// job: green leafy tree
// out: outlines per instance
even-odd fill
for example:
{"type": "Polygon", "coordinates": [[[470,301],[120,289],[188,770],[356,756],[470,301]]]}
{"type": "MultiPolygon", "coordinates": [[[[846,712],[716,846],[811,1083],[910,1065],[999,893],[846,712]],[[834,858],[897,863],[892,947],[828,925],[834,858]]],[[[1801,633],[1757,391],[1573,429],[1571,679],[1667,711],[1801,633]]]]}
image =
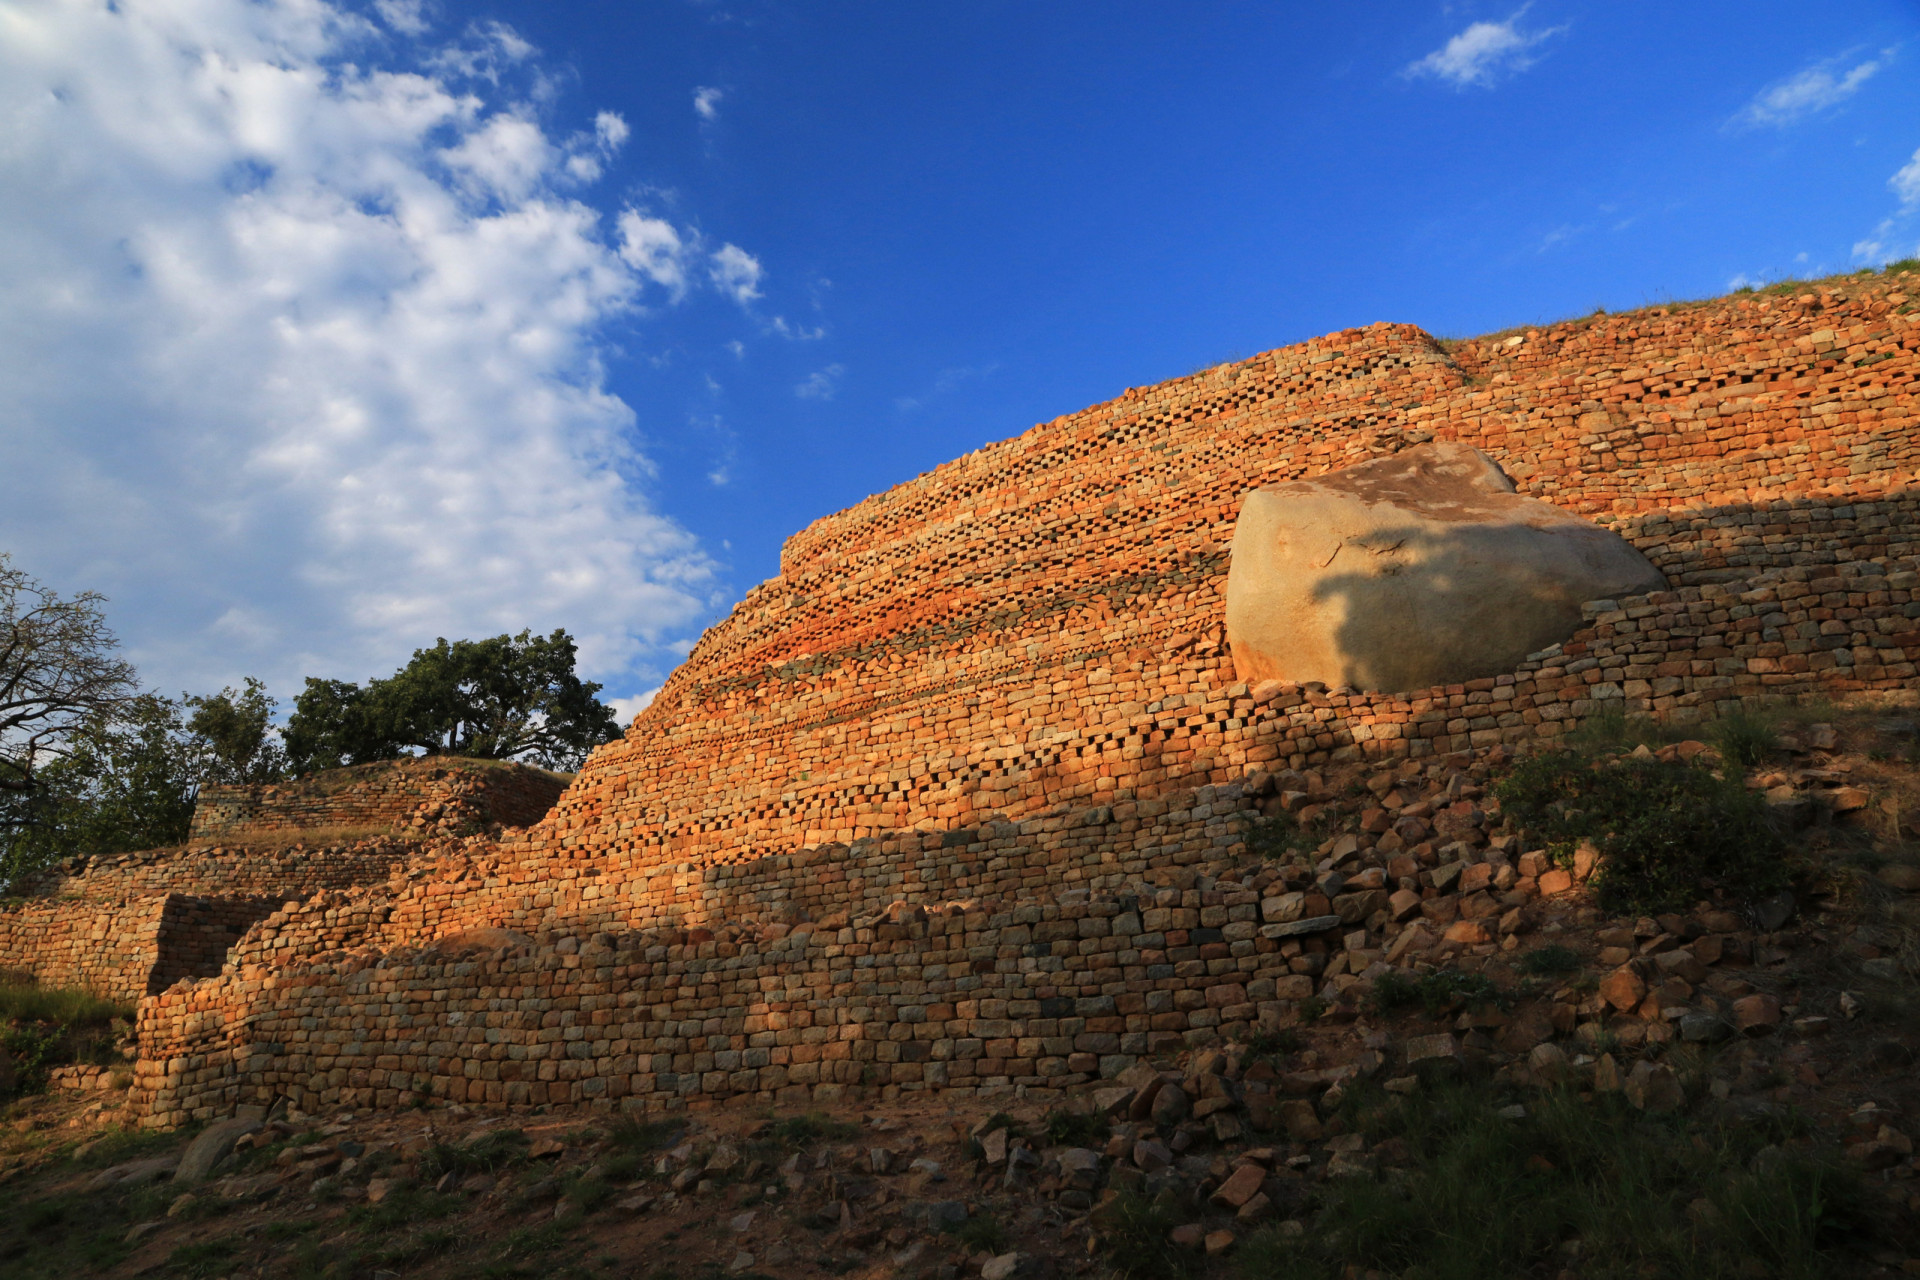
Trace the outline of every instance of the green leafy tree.
{"type": "Polygon", "coordinates": [[[287,726],[287,749],[294,767],[301,772],[389,758],[404,751],[498,759],[524,759],[554,769],[575,769],[593,748],[620,735],[614,711],[598,700],[599,684],[581,680],[575,671],[576,645],[563,629],[542,638],[527,631],[475,641],[439,639],[434,647],[416,650],[410,663],[390,677],[370,680],[364,688],[347,682],[309,678],[287,726]]]}
{"type": "Polygon", "coordinates": [[[203,747],[183,722],[177,702],[147,693],[97,713],[71,732],[60,755],[38,769],[33,789],[0,796],[7,820],[0,832],[0,877],[13,887],[20,878],[77,855],[114,853],[181,843],[187,838],[203,767],[203,747]]]}
{"type": "Polygon", "coordinates": [[[186,726],[203,755],[202,781],[229,784],[274,782],[286,772],[286,753],[271,724],[277,701],[266,693],[264,683],[251,676],[244,678],[244,689],[223,688],[219,694],[185,697],[185,705],[193,710],[186,726]]]}

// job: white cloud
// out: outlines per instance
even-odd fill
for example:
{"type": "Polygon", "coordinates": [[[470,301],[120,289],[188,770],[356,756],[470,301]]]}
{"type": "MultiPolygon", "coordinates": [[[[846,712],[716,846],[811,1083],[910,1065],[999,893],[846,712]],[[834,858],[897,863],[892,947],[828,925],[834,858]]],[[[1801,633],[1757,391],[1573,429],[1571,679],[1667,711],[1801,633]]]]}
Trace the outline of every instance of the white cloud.
{"type": "Polygon", "coordinates": [[[722,89],[709,86],[696,87],[693,97],[693,104],[697,115],[704,121],[715,121],[718,115],[718,105],[725,95],[722,89]]]}
{"type": "Polygon", "coordinates": [[[813,373],[795,387],[795,396],[806,399],[831,400],[836,393],[839,379],[846,372],[843,365],[835,363],[813,373]]]}
{"type": "Polygon", "coordinates": [[[659,691],[658,686],[631,697],[606,698],[602,699],[614,712],[618,722],[623,730],[628,727],[636,716],[649,707],[659,691]]]}
{"type": "Polygon", "coordinates": [[[1895,245],[1894,240],[1904,227],[1910,228],[1911,217],[1920,207],[1920,150],[1916,150],[1910,159],[1888,179],[1888,186],[1900,201],[1900,209],[1893,215],[1881,221],[1871,235],[1855,243],[1852,252],[1856,260],[1882,264],[1906,256],[1920,255],[1920,247],[1904,250],[1895,245]]]}
{"type": "Polygon", "coordinates": [[[1890,178],[1888,184],[1898,197],[1903,206],[1910,209],[1920,205],[1920,149],[1916,151],[1907,163],[1890,178]]]}
{"type": "Polygon", "coordinates": [[[1889,49],[1878,58],[1861,62],[1844,71],[1838,70],[1843,59],[1828,60],[1765,88],[1736,115],[1731,124],[1751,126],[1785,126],[1808,116],[1831,108],[1851,97],[1892,58],[1889,49]]]}
{"type": "Polygon", "coordinates": [[[542,124],[538,51],[496,23],[436,50],[409,42],[420,6],[378,4],[386,29],[324,0],[123,0],[116,5],[11,0],[0,20],[0,448],[0,547],[61,590],[99,588],[145,677],[165,689],[213,689],[251,671],[286,698],[308,673],[360,678],[392,669],[432,638],[564,625],[581,640],[583,665],[617,692],[652,682],[710,605],[712,565],[694,536],[644,503],[632,410],[604,388],[600,334],[607,323],[635,315],[652,285],[675,298],[688,289],[693,236],[634,209],[608,224],[573,195],[579,146],[613,149],[628,130],[608,112],[568,143],[542,124]]]}
{"type": "Polygon", "coordinates": [[[385,23],[402,34],[417,36],[424,33],[429,27],[424,0],[374,0],[374,9],[385,23]]]}
{"type": "Polygon", "coordinates": [[[710,278],[721,292],[730,296],[743,307],[762,296],[758,285],[764,273],[762,265],[754,256],[729,242],[711,255],[709,268],[710,278]]]}
{"type": "Polygon", "coordinates": [[[620,240],[619,257],[648,279],[668,289],[672,299],[676,301],[685,294],[688,285],[687,264],[693,252],[689,239],[669,222],[630,208],[622,212],[617,221],[620,240]]]}
{"type": "Polygon", "coordinates": [[[820,339],[825,336],[826,331],[823,326],[808,327],[802,324],[797,324],[787,321],[784,316],[775,316],[770,323],[771,330],[778,335],[789,340],[798,341],[808,341],[820,339]]]}
{"type": "Polygon", "coordinates": [[[604,154],[611,156],[623,145],[630,135],[630,127],[618,113],[602,109],[595,117],[595,135],[600,148],[604,154]]]}
{"type": "Polygon", "coordinates": [[[1431,76],[1459,88],[1492,86],[1502,75],[1520,72],[1536,62],[1530,50],[1566,29],[1562,26],[1531,32],[1522,31],[1518,24],[1526,11],[1524,7],[1502,22],[1476,21],[1433,52],[1409,65],[1403,72],[1410,77],[1431,76]]]}

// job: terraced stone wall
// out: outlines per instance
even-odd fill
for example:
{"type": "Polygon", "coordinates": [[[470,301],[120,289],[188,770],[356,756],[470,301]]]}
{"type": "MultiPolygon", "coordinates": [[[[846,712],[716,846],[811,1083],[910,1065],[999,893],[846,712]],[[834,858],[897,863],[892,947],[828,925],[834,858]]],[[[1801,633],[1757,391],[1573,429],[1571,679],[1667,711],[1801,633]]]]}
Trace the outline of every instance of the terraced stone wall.
{"type": "MultiPolygon", "coordinates": [[[[209,1113],[250,1089],[375,1098],[383,1088],[550,1102],[629,1097],[695,1103],[848,1081],[738,1074],[788,1064],[698,1057],[777,1048],[795,1026],[846,1049],[862,1083],[895,1083],[881,1048],[922,1037],[987,1042],[1011,1038],[1019,1061],[1094,1056],[1093,1071],[1137,1051],[1071,1049],[1047,1023],[1062,1006],[1021,1019],[1018,1033],[998,1035],[1001,1015],[956,998],[942,1036],[900,1010],[946,1004],[902,985],[912,965],[952,971],[952,947],[860,936],[859,920],[897,902],[961,936],[965,978],[1035,1001],[1151,995],[1188,1003],[1109,1015],[1126,1021],[1113,1035],[1197,1034],[1213,987],[1297,976],[1279,938],[1227,937],[1245,900],[1167,909],[1219,909],[1224,954],[1138,946],[1109,973],[1111,923],[1151,894],[1226,892],[1199,886],[1234,862],[1249,811],[1237,788],[1249,773],[1484,756],[1552,736],[1614,706],[1680,721],[1711,715],[1733,701],[1818,693],[1844,699],[1911,700],[1920,656],[1914,380],[1920,337],[1904,295],[1867,288],[1597,318],[1448,347],[1405,325],[1352,330],[1149,389],[1034,428],[816,523],[788,542],[780,575],[711,629],[623,740],[597,752],[545,821],[441,876],[268,919],[236,947],[230,972],[143,1005],[141,1096],[154,1124],[209,1113]],[[1672,589],[1642,598],[1594,603],[1586,627],[1509,675],[1399,696],[1237,681],[1221,630],[1227,549],[1239,496],[1249,487],[1319,473],[1429,438],[1462,440],[1492,453],[1527,493],[1612,523],[1668,575],[1672,589]],[[1072,901],[1108,904],[1109,933],[1042,940],[1005,931],[1058,920],[1072,901]],[[505,927],[494,959],[454,962],[420,947],[505,927]],[[285,1012],[310,999],[357,1011],[310,1033],[285,1012]],[[598,934],[614,940],[591,965],[577,947],[598,934]]],[[[1435,814],[1423,857],[1478,858],[1493,873],[1483,813],[1435,814]]],[[[1388,947],[1400,923],[1372,921],[1356,946],[1388,947]]]]}
{"type": "Polygon", "coordinates": [[[241,843],[306,831],[449,831],[493,823],[509,826],[529,826],[543,817],[566,786],[565,777],[513,762],[431,757],[388,761],[329,770],[283,783],[205,788],[198,798],[190,838],[193,843],[241,843]]]}

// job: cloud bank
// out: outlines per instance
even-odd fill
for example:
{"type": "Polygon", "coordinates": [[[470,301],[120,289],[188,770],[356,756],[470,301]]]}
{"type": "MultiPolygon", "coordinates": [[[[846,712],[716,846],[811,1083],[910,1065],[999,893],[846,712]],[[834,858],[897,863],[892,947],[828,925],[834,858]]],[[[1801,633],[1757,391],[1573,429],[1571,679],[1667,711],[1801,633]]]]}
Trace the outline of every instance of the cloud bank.
{"type": "Polygon", "coordinates": [[[359,678],[388,670],[434,638],[566,625],[582,642],[583,664],[619,694],[654,685],[711,601],[713,566],[695,539],[640,497],[650,467],[633,445],[633,412],[603,388],[601,336],[610,323],[642,322],[695,288],[716,287],[743,303],[758,294],[759,262],[731,245],[709,256],[693,233],[633,208],[609,222],[581,198],[630,136],[626,122],[609,111],[572,132],[549,121],[538,51],[497,23],[434,42],[430,5],[378,0],[367,17],[323,0],[0,0],[0,444],[0,542],[23,567],[64,590],[99,588],[145,677],[167,688],[209,689],[256,672],[284,697],[309,673],[359,678]]]}

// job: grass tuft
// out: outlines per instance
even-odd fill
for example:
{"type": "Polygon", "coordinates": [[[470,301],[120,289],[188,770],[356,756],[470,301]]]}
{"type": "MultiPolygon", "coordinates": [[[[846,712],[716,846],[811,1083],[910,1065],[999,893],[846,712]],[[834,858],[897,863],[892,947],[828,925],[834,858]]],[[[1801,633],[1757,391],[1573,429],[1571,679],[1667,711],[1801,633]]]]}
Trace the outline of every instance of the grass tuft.
{"type": "Polygon", "coordinates": [[[1518,971],[1531,976],[1542,977],[1567,973],[1578,970],[1582,963],[1580,955],[1572,949],[1560,944],[1551,944],[1526,953],[1515,962],[1514,966],[1518,971]]]}
{"type": "Polygon", "coordinates": [[[480,1172],[491,1172],[524,1162],[527,1158],[528,1138],[517,1128],[490,1133],[463,1145],[438,1143],[422,1154],[419,1165],[421,1177],[429,1183],[448,1173],[465,1175],[480,1172]]]}
{"type": "Polygon", "coordinates": [[[1003,1225],[992,1214],[982,1212],[946,1229],[971,1252],[986,1252],[998,1254],[1005,1250],[1009,1237],[1003,1225]]]}
{"type": "Polygon", "coordinates": [[[106,1026],[116,1019],[131,1021],[135,1012],[131,1005],[104,998],[81,988],[44,988],[29,982],[8,981],[0,984],[0,1021],[49,1023],[65,1027],[106,1026]]]}
{"type": "Polygon", "coordinates": [[[1092,1222],[1100,1246],[1115,1274],[1125,1280],[1176,1280],[1192,1273],[1191,1258],[1170,1241],[1170,1232],[1189,1218],[1171,1198],[1153,1199],[1133,1190],[1125,1190],[1095,1211],[1092,1222]]]}
{"type": "Polygon", "coordinates": [[[1710,731],[1723,759],[1742,768],[1750,768],[1763,762],[1778,746],[1777,733],[1771,720],[1764,716],[1741,709],[1713,722],[1710,731]]]}
{"type": "Polygon", "coordinates": [[[1375,981],[1370,998],[1373,1008],[1384,1014],[1418,1004],[1429,1017],[1437,1017],[1463,1005],[1478,1006],[1503,1003],[1507,998],[1496,984],[1483,975],[1464,973],[1449,969],[1413,976],[1397,971],[1384,974],[1375,981]]]}
{"type": "Polygon", "coordinates": [[[821,1112],[810,1112],[799,1116],[787,1117],[775,1122],[771,1131],[771,1139],[785,1148],[796,1148],[809,1146],[828,1141],[845,1141],[859,1134],[857,1126],[843,1121],[834,1120],[821,1112]]]}

